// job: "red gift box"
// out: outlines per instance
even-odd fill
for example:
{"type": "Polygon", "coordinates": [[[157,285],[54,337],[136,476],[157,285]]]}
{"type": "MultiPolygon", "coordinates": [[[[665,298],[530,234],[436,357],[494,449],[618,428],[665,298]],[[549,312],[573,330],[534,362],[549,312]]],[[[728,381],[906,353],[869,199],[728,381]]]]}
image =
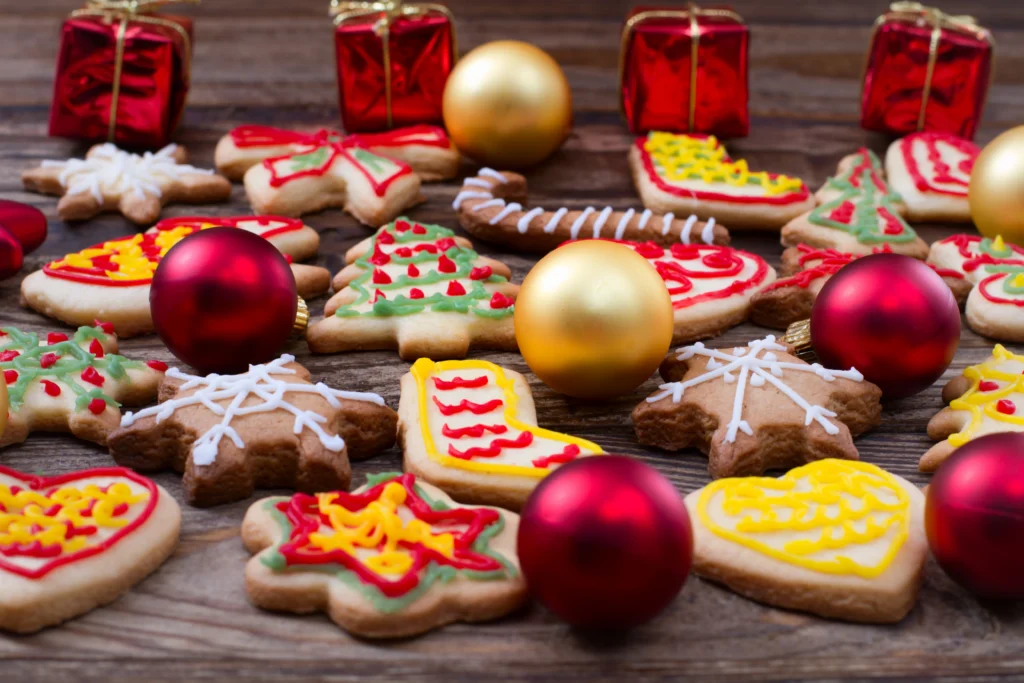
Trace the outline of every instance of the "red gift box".
{"type": "MultiPolygon", "coordinates": [[[[163,2],[130,2],[115,0],[91,0],[86,8],[73,12],[65,21],[62,28],[49,126],[49,135],[93,140],[105,140],[126,146],[156,148],[167,144],[182,114],[189,86],[192,33],[192,21],[185,17],[149,14],[163,2]]],[[[199,0],[175,0],[194,3],[199,0]]]]}
{"type": "Polygon", "coordinates": [[[917,131],[943,132],[972,139],[980,122],[991,78],[993,46],[991,34],[968,16],[950,16],[937,9],[924,6],[916,2],[896,2],[876,21],[863,80],[861,111],[861,125],[866,129],[902,135],[917,131]]]}
{"type": "Polygon", "coordinates": [[[620,55],[620,79],[622,112],[632,132],[664,131],[682,133],[691,132],[730,137],[746,136],[749,129],[748,102],[748,52],[749,32],[741,16],[730,10],[721,8],[699,8],[691,3],[686,9],[635,8],[628,18],[622,32],[620,55]]]}
{"type": "Polygon", "coordinates": [[[331,11],[335,18],[335,38],[340,108],[343,126],[349,132],[377,131],[423,123],[438,124],[442,122],[442,97],[446,81],[455,61],[457,51],[453,16],[445,6],[431,4],[402,4],[400,0],[385,2],[340,2],[334,0],[331,11]]]}

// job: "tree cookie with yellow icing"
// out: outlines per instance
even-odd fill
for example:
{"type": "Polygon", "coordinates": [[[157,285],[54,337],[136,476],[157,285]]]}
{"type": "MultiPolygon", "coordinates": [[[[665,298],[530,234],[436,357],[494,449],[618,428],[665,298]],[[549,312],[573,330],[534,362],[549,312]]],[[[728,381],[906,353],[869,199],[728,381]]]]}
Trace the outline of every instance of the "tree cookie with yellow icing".
{"type": "Polygon", "coordinates": [[[410,637],[454,622],[476,622],[499,618],[520,607],[527,599],[526,585],[520,570],[516,550],[519,515],[496,508],[461,505],[412,474],[384,473],[367,477],[367,484],[353,492],[335,491],[264,499],[251,506],[242,525],[242,538],[247,549],[256,555],[245,566],[246,589],[252,603],[264,609],[302,614],[323,611],[339,626],[357,636],[372,638],[410,637]]]}
{"type": "Polygon", "coordinates": [[[436,362],[424,358],[417,361],[402,379],[399,409],[399,439],[403,449],[405,470],[438,487],[460,502],[495,505],[518,510],[541,479],[561,465],[577,458],[604,453],[600,447],[589,441],[538,427],[533,397],[528,384],[521,374],[482,360],[459,360],[436,362]]]}
{"type": "Polygon", "coordinates": [[[719,141],[713,136],[651,132],[647,136],[637,138],[629,153],[629,161],[634,181],[644,206],[657,213],[681,216],[692,214],[703,220],[715,219],[732,228],[778,230],[792,219],[812,209],[816,202],[807,187],[800,179],[761,171],[750,171],[745,160],[732,161],[719,141]]]}
{"type": "Polygon", "coordinates": [[[866,623],[894,623],[903,619],[916,602],[928,550],[923,520],[925,496],[915,485],[868,463],[824,459],[796,468],[779,478],[757,477],[719,479],[684,498],[694,529],[694,570],[698,575],[724,585],[743,596],[768,605],[807,612],[827,618],[866,623]]]}

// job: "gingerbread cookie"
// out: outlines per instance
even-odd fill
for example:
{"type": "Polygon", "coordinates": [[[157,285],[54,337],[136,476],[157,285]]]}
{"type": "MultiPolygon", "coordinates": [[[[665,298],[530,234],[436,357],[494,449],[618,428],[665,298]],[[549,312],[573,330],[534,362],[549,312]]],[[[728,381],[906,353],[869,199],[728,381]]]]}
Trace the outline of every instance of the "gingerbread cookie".
{"type": "Polygon", "coordinates": [[[61,196],[57,209],[59,217],[66,221],[86,220],[106,211],[119,211],[129,220],[140,225],[153,224],[158,218],[163,206],[172,203],[200,204],[222,202],[230,199],[231,187],[228,180],[209,171],[185,164],[187,153],[183,147],[172,144],[155,153],[147,152],[141,156],[123,151],[109,142],[91,148],[84,160],[44,161],[40,167],[22,173],[22,180],[26,189],[46,194],[61,196]]]}
{"type": "Polygon", "coordinates": [[[781,241],[786,247],[804,243],[814,247],[830,249],[861,255],[870,254],[885,246],[893,252],[921,259],[927,256],[928,246],[902,218],[905,208],[898,193],[893,192],[886,183],[880,162],[875,154],[863,148],[856,153],[841,160],[836,176],[829,178],[816,195],[818,206],[789,222],[782,230],[781,241]]]}
{"type": "Polygon", "coordinates": [[[521,374],[482,360],[462,360],[435,362],[422,357],[401,380],[401,398],[399,406],[399,438],[404,454],[404,469],[462,502],[497,505],[518,510],[541,479],[559,466],[580,457],[604,453],[600,447],[588,441],[538,427],[533,397],[528,384],[521,374]]]}
{"type": "Polygon", "coordinates": [[[935,132],[919,132],[892,142],[886,154],[885,165],[891,186],[902,196],[907,209],[906,217],[915,222],[971,222],[968,200],[968,188],[972,170],[980,149],[970,141],[950,134],[935,132]]]}
{"type": "Polygon", "coordinates": [[[117,428],[121,418],[120,407],[123,403],[133,407],[153,401],[167,365],[159,361],[134,361],[117,354],[117,339],[110,325],[98,322],[96,327],[81,327],[70,337],[65,333],[53,332],[40,339],[39,335],[12,327],[0,327],[0,369],[3,373],[9,400],[8,422],[0,438],[0,447],[23,442],[32,431],[70,432],[77,437],[104,445],[110,433],[117,428]]]}
{"type": "Polygon", "coordinates": [[[943,401],[949,405],[932,418],[928,425],[928,435],[939,442],[930,448],[919,461],[919,470],[926,472],[935,471],[955,450],[973,439],[993,433],[1024,431],[1024,356],[1014,354],[997,343],[990,357],[981,364],[967,367],[960,376],[947,383],[942,392],[943,401]]]}
{"type": "Polygon", "coordinates": [[[725,245],[729,243],[729,232],[712,218],[705,222],[699,221],[694,214],[684,219],[671,214],[656,214],[649,209],[639,212],[634,209],[615,211],[609,205],[600,210],[590,207],[575,211],[564,207],[552,212],[539,207],[527,210],[520,204],[527,199],[526,178],[516,173],[483,168],[476,176],[466,178],[453,203],[462,227],[476,238],[517,251],[546,252],[567,241],[581,239],[647,240],[662,246],[697,243],[725,245]]]}
{"type": "Polygon", "coordinates": [[[251,366],[245,374],[192,376],[172,368],[160,388],[160,405],[125,415],[107,442],[115,462],[144,472],[171,468],[184,474],[184,489],[191,505],[206,506],[241,500],[251,495],[255,488],[286,488],[308,492],[348,487],[350,478],[349,457],[362,460],[393,445],[398,417],[377,394],[337,391],[321,383],[313,384],[306,369],[294,362],[294,356],[284,355],[269,364],[251,366]]]}
{"type": "Polygon", "coordinates": [[[830,457],[857,460],[859,456],[851,438],[879,423],[881,410],[881,389],[870,383],[856,370],[829,370],[818,364],[810,365],[794,356],[790,347],[776,343],[773,335],[739,348],[712,350],[700,343],[682,348],[663,363],[661,373],[668,382],[633,411],[633,420],[639,443],[674,450],[695,446],[709,456],[709,472],[713,478],[750,475],[830,457]]]}
{"type": "Polygon", "coordinates": [[[346,252],[347,265],[334,279],[335,294],[326,305],[325,318],[310,327],[306,337],[312,351],[319,353],[397,348],[401,359],[412,361],[423,356],[437,360],[465,357],[470,347],[511,351],[517,350],[512,314],[519,287],[507,281],[512,271],[503,263],[478,255],[467,240],[442,227],[398,219],[346,252]]]}
{"type": "Polygon", "coordinates": [[[685,501],[694,530],[694,571],[699,575],[722,584],[741,595],[769,605],[808,612],[827,618],[869,623],[894,623],[900,621],[915,605],[929,549],[923,523],[925,495],[912,483],[868,463],[823,459],[797,468],[778,478],[754,477],[720,479],[688,495],[685,501]]]}
{"type": "Polygon", "coordinates": [[[460,157],[444,130],[438,127],[422,125],[398,129],[384,133],[344,136],[338,132],[323,130],[308,134],[261,126],[244,126],[234,129],[219,142],[215,154],[217,168],[231,179],[244,178],[246,194],[257,213],[297,216],[340,206],[362,223],[375,227],[383,225],[422,200],[420,189],[421,180],[447,179],[456,176],[460,157]]]}
{"type": "MultiPolygon", "coordinates": [[[[119,336],[124,338],[154,332],[149,298],[152,276],[161,258],[179,241],[199,230],[215,227],[239,227],[264,237],[282,251],[288,259],[305,259],[314,255],[319,245],[319,234],[298,220],[280,217],[186,217],[165,219],[145,233],[108,241],[48,263],[22,281],[21,296],[23,304],[43,314],[73,325],[82,325],[98,318],[110,322],[119,336]]],[[[330,274],[326,269],[310,265],[292,264],[298,292],[302,297],[313,297],[326,293],[330,287],[330,274]]]]}
{"type": "Polygon", "coordinates": [[[526,603],[527,593],[515,550],[519,515],[495,508],[461,506],[436,488],[408,474],[386,473],[367,477],[367,484],[351,494],[341,491],[265,499],[251,506],[242,525],[242,537],[247,549],[256,555],[246,566],[246,589],[252,603],[264,609],[302,614],[323,611],[337,624],[354,635],[371,638],[410,637],[456,621],[477,622],[501,617],[526,603]]]}
{"type": "Polygon", "coordinates": [[[706,136],[651,132],[645,137],[638,138],[629,153],[629,161],[635,185],[643,203],[647,208],[659,213],[682,215],[694,214],[705,221],[714,218],[733,228],[750,228],[777,230],[793,218],[814,208],[814,200],[805,184],[799,179],[777,174],[750,171],[745,160],[732,161],[715,136],[706,136]]]}

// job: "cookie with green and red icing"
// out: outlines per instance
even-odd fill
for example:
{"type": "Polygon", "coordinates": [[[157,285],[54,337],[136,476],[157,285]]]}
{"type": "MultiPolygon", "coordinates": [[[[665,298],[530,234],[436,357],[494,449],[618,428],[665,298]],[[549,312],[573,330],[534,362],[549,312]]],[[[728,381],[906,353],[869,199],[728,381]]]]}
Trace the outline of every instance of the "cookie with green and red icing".
{"type": "Polygon", "coordinates": [[[91,469],[52,477],[33,476],[0,466],[0,629],[20,633],[32,633],[67,620],[111,602],[158,568],[171,554],[178,543],[181,513],[178,505],[163,488],[129,470],[118,468],[91,469]]]}
{"type": "Polygon", "coordinates": [[[907,208],[906,215],[909,220],[917,222],[972,222],[968,200],[968,188],[974,164],[981,149],[970,141],[947,133],[935,132],[919,132],[904,137],[892,143],[886,152],[885,167],[891,186],[902,196],[907,208]]]}
{"type": "Polygon", "coordinates": [[[9,327],[0,327],[0,367],[8,394],[8,422],[0,438],[0,447],[23,442],[32,431],[70,432],[77,437],[105,445],[108,435],[120,425],[122,404],[133,406],[144,405],[156,399],[159,385],[168,366],[160,361],[136,361],[117,354],[117,339],[110,324],[99,323],[92,327],[83,326],[71,335],[55,331],[44,335],[9,327]]]}
{"type": "Polygon", "coordinates": [[[361,350],[397,349],[402,359],[412,361],[422,357],[438,360],[464,358],[471,348],[513,351],[517,350],[513,321],[514,301],[520,287],[509,282],[510,268],[501,262],[478,255],[467,240],[440,226],[400,219],[384,227],[346,252],[347,265],[334,279],[335,294],[326,305],[324,318],[310,327],[306,336],[311,350],[319,354],[361,350]]]}
{"type": "Polygon", "coordinates": [[[436,126],[418,125],[376,134],[344,135],[338,131],[322,130],[306,133],[261,126],[244,126],[234,129],[219,142],[215,154],[216,167],[231,179],[243,179],[251,205],[257,213],[296,216],[336,207],[343,208],[364,224],[378,228],[422,200],[420,182],[450,178],[457,173],[460,157],[444,130],[436,126]]]}
{"type": "Polygon", "coordinates": [[[886,182],[881,163],[875,154],[865,147],[856,153],[846,157],[840,162],[836,176],[829,178],[815,196],[818,204],[814,209],[791,220],[782,230],[781,241],[786,247],[803,243],[817,248],[834,249],[851,254],[866,255],[885,248],[893,252],[921,259],[927,258],[928,246],[905,221],[902,216],[905,209],[900,195],[892,190],[886,182]]]}
{"type": "Polygon", "coordinates": [[[453,622],[475,622],[499,618],[519,608],[527,599],[526,585],[520,570],[516,549],[519,516],[503,509],[458,504],[440,490],[409,474],[385,473],[367,477],[367,484],[351,493],[340,491],[267,498],[251,506],[242,525],[242,538],[248,550],[257,555],[245,566],[246,589],[252,603],[264,609],[302,614],[324,612],[343,629],[362,637],[393,638],[417,635],[453,622]]]}

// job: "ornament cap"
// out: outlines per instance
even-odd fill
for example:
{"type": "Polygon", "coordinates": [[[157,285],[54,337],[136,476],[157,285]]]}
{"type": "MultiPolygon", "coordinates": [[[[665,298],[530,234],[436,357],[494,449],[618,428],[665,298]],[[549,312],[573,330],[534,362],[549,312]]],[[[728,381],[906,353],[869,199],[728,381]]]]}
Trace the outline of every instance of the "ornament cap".
{"type": "Polygon", "coordinates": [[[813,363],[817,361],[816,354],[812,345],[811,336],[811,327],[809,318],[793,323],[788,327],[784,336],[783,341],[793,347],[797,356],[806,362],[813,363]]]}
{"type": "Polygon", "coordinates": [[[297,297],[298,303],[293,329],[294,333],[300,336],[304,335],[308,326],[309,320],[309,311],[308,306],[302,297],[297,297]]]}

